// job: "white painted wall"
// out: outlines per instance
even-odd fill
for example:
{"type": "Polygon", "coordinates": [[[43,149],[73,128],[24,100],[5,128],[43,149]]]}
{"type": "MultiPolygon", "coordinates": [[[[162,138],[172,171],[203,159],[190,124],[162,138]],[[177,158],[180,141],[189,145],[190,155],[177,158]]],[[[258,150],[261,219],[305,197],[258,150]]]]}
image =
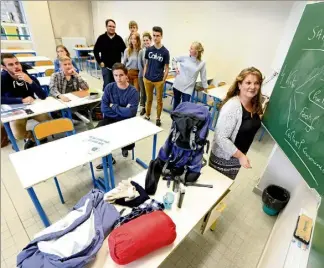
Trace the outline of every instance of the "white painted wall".
{"type": "Polygon", "coordinates": [[[206,61],[208,74],[219,79],[231,83],[240,70],[251,65],[258,67],[266,75],[271,73],[271,65],[284,28],[283,27],[289,15],[293,2],[285,1],[247,1],[243,2],[233,1],[154,1],[154,5],[149,5],[143,1],[92,1],[94,33],[95,39],[105,31],[105,19],[112,18],[117,22],[116,30],[123,38],[129,34],[128,23],[132,19],[138,22],[140,32],[149,31],[156,25],[162,27],[164,31],[163,42],[170,52],[171,56],[187,54],[191,43],[196,40],[201,41],[205,48],[204,60],[206,61]]]}
{"type": "Polygon", "coordinates": [[[23,6],[26,18],[34,45],[34,49],[36,50],[38,55],[45,56],[50,57],[48,58],[54,59],[56,56],[55,48],[56,48],[50,15],[47,1],[22,1],[23,6]]]}
{"type": "Polygon", "coordinates": [[[61,37],[85,37],[88,45],[92,45],[94,41],[92,16],[91,5],[90,1],[48,1],[49,8],[56,44],[61,44],[61,37]]]}

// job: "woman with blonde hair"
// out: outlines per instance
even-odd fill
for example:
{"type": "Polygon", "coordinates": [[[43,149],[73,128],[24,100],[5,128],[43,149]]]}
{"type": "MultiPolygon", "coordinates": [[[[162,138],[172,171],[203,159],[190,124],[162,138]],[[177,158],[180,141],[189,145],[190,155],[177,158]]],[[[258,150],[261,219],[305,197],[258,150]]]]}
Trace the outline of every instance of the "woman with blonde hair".
{"type": "Polygon", "coordinates": [[[67,48],[63,45],[58,45],[56,48],[57,55],[57,59],[55,59],[54,64],[54,70],[55,72],[59,72],[60,70],[60,65],[59,58],[62,57],[66,56],[70,58],[73,66],[77,73],[79,73],[79,71],[75,62],[71,57],[69,52],[67,48]]]}
{"type": "Polygon", "coordinates": [[[128,75],[129,83],[135,87],[137,91],[139,91],[139,87],[138,78],[139,70],[138,66],[139,52],[141,49],[141,44],[140,35],[136,33],[132,34],[131,35],[129,45],[125,50],[122,62],[126,67],[128,70],[128,75]]]}
{"type": "Polygon", "coordinates": [[[144,32],[142,36],[143,46],[139,53],[139,60],[138,64],[139,70],[139,76],[140,98],[140,103],[141,109],[140,114],[141,116],[145,114],[146,112],[145,108],[146,102],[146,93],[143,78],[145,62],[145,53],[146,49],[152,45],[152,37],[150,33],[148,32],[144,32]]]}
{"type": "Polygon", "coordinates": [[[204,51],[202,44],[198,42],[192,42],[189,52],[189,56],[182,56],[176,57],[172,59],[172,64],[176,71],[176,77],[173,85],[174,99],[173,110],[180,104],[182,98],[182,102],[189,101],[193,93],[198,75],[200,73],[201,80],[203,88],[207,90],[208,84],[207,86],[206,64],[201,58],[204,51]]]}
{"type": "Polygon", "coordinates": [[[250,161],[246,155],[253,141],[255,135],[261,125],[262,108],[261,101],[261,85],[263,81],[262,73],[254,67],[250,67],[241,71],[230,88],[225,98],[219,107],[220,111],[215,130],[214,138],[212,144],[212,149],[209,161],[210,166],[223,174],[234,180],[241,166],[245,168],[251,168],[250,161]]]}

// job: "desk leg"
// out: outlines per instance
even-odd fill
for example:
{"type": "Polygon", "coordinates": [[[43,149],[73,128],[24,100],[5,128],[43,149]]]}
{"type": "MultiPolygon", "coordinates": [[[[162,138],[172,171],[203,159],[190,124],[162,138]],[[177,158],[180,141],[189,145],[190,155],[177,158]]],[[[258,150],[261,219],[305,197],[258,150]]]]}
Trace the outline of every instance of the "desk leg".
{"type": "Polygon", "coordinates": [[[4,126],[7,134],[10,140],[14,150],[17,152],[19,151],[19,149],[11,129],[10,126],[9,122],[5,123],[4,122],[4,126]]]}
{"type": "Polygon", "coordinates": [[[262,139],[265,133],[265,129],[263,126],[262,128],[261,132],[262,131],[259,137],[259,141],[258,139],[259,143],[262,139]]]}
{"type": "MultiPolygon", "coordinates": [[[[67,108],[66,110],[68,118],[72,121],[73,121],[72,118],[72,112],[71,108],[67,108]]],[[[74,134],[76,134],[76,132],[74,128],[72,132],[74,134]]]]}
{"type": "MultiPolygon", "coordinates": [[[[157,135],[156,133],[153,137],[153,143],[152,156],[152,160],[155,160],[156,156],[156,147],[157,139],[157,135]]],[[[141,160],[142,159],[136,158],[136,162],[145,169],[148,169],[148,165],[141,160]]]]}
{"type": "Polygon", "coordinates": [[[107,158],[105,155],[103,158],[102,156],[102,161],[104,176],[105,187],[105,191],[108,192],[110,190],[109,183],[108,173],[107,166],[107,158]]]}
{"type": "Polygon", "coordinates": [[[91,161],[90,163],[90,167],[93,183],[94,187],[96,187],[96,178],[94,174],[93,165],[91,161]]]}
{"type": "Polygon", "coordinates": [[[76,50],[79,64],[79,68],[81,72],[82,70],[82,64],[80,55],[80,51],[78,50],[76,50]]]}
{"type": "Polygon", "coordinates": [[[112,154],[109,154],[107,158],[108,158],[109,172],[110,177],[110,181],[111,189],[115,188],[115,183],[114,174],[113,167],[112,154]]]}
{"type": "Polygon", "coordinates": [[[44,211],[39,201],[35,192],[34,191],[33,187],[31,187],[27,189],[27,191],[38,213],[40,217],[43,222],[44,226],[46,227],[50,226],[50,223],[45,212],[44,211]]]}
{"type": "Polygon", "coordinates": [[[211,120],[209,128],[210,130],[214,131],[214,125],[213,127],[214,123],[215,117],[217,109],[217,100],[218,99],[214,98],[213,109],[211,117],[211,120]]]}
{"type": "Polygon", "coordinates": [[[152,156],[152,160],[155,160],[156,156],[156,147],[157,139],[157,135],[156,133],[153,137],[153,143],[152,156]]]}

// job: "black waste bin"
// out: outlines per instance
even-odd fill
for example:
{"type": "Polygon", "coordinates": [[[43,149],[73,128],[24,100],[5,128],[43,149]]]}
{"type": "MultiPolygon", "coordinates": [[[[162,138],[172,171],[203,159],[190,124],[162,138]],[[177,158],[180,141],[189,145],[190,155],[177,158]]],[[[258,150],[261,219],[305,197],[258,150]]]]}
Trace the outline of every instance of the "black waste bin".
{"type": "Polygon", "coordinates": [[[279,186],[275,185],[269,185],[269,186],[265,188],[262,195],[263,207],[263,211],[267,214],[273,216],[278,214],[286,205],[289,201],[290,197],[290,193],[285,189],[279,186]]]}

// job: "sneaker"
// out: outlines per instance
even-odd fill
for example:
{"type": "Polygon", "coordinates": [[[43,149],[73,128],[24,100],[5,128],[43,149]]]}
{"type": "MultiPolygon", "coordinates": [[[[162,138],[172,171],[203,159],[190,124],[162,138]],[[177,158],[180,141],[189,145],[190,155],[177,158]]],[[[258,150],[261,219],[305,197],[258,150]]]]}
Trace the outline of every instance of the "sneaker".
{"type": "Polygon", "coordinates": [[[145,107],[142,107],[140,114],[140,116],[143,116],[146,112],[146,111],[145,107]]]}
{"type": "Polygon", "coordinates": [[[161,120],[160,119],[156,119],[156,126],[160,127],[161,125],[161,120]]]}
{"type": "Polygon", "coordinates": [[[146,115],[145,116],[144,118],[147,120],[150,120],[150,117],[146,115]]]}
{"type": "Polygon", "coordinates": [[[45,138],[41,140],[40,139],[40,144],[44,144],[48,142],[48,140],[49,139],[45,138]]]}
{"type": "Polygon", "coordinates": [[[24,150],[34,147],[36,144],[37,143],[30,139],[26,139],[28,140],[26,141],[24,146],[24,150]]]}
{"type": "Polygon", "coordinates": [[[123,157],[126,157],[124,158],[128,157],[128,150],[126,150],[122,149],[122,153],[123,157]]]}
{"type": "MultiPolygon", "coordinates": [[[[97,166],[96,165],[96,169],[99,170],[103,170],[103,166],[104,165],[100,164],[97,166]]],[[[116,161],[113,157],[112,160],[113,165],[117,164],[116,163],[116,161]]],[[[108,168],[108,164],[107,162],[107,166],[108,168]]]]}

